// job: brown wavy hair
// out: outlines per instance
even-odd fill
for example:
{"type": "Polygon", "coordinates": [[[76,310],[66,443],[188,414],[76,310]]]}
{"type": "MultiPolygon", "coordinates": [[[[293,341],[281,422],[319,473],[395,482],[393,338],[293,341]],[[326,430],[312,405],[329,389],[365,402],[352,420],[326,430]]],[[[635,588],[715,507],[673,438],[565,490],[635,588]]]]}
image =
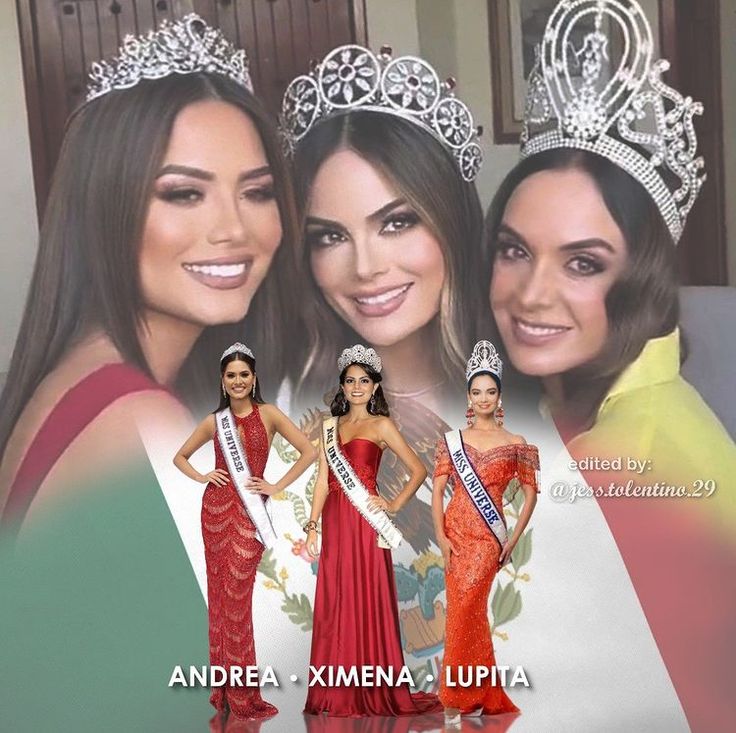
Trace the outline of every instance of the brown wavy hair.
{"type": "Polygon", "coordinates": [[[605,307],[608,319],[608,339],[601,353],[591,361],[562,375],[567,411],[562,420],[580,430],[591,425],[603,398],[622,371],[637,358],[648,340],[668,334],[677,326],[679,319],[678,286],[675,246],[670,233],[655,203],[642,185],[621,168],[602,156],[586,151],[567,149],[557,149],[539,153],[521,160],[504,179],[493,200],[487,218],[487,236],[484,254],[489,284],[492,278],[498,232],[508,202],[517,187],[529,176],[542,171],[576,169],[585,173],[593,180],[610,214],[622,232],[627,247],[628,261],[623,274],[612,286],[606,296],[605,307]]]}

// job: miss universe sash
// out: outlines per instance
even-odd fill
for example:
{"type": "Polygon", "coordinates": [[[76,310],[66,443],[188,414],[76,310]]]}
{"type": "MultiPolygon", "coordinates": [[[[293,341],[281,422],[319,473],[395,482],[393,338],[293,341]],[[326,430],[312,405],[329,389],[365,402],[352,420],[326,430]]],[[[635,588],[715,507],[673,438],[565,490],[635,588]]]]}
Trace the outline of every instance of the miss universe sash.
{"type": "Polygon", "coordinates": [[[497,508],[474,469],[466,453],[462,440],[460,430],[453,430],[445,434],[445,439],[450,456],[462,484],[482,518],[502,547],[507,542],[507,531],[501,513],[497,508]]]}
{"type": "Polygon", "coordinates": [[[243,446],[230,408],[226,408],[215,415],[218,439],[231,477],[247,512],[257,531],[257,538],[266,548],[272,548],[276,541],[276,535],[264,501],[260,494],[252,494],[245,484],[251,473],[243,446]]]}
{"type": "Polygon", "coordinates": [[[349,500],[360,514],[378,534],[378,545],[383,548],[398,548],[403,538],[400,531],[386,513],[382,510],[369,508],[369,500],[371,495],[356,474],[354,470],[342,453],[337,441],[337,417],[330,417],[323,422],[323,441],[327,461],[343,491],[349,500]]]}

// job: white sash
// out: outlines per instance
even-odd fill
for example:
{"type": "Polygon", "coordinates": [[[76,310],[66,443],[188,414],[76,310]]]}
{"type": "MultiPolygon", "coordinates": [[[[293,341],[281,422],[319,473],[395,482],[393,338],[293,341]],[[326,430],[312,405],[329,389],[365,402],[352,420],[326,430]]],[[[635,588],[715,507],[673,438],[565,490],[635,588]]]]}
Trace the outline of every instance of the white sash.
{"type": "Polygon", "coordinates": [[[360,514],[378,534],[378,546],[385,548],[398,549],[403,537],[400,531],[389,517],[383,510],[370,508],[369,503],[371,495],[358,477],[350,464],[343,455],[337,440],[337,417],[330,417],[323,422],[323,438],[325,454],[328,463],[346,496],[360,514]]]}
{"type": "Polygon", "coordinates": [[[231,478],[249,516],[256,528],[258,540],[268,548],[272,548],[276,541],[276,535],[269,515],[266,506],[260,494],[252,494],[245,484],[251,473],[243,446],[231,411],[229,407],[215,414],[217,435],[231,478]]]}
{"type": "Polygon", "coordinates": [[[465,451],[460,430],[453,430],[445,434],[445,439],[450,456],[462,484],[482,518],[502,547],[507,542],[507,530],[500,511],[496,507],[494,503],[474,469],[465,451]]]}

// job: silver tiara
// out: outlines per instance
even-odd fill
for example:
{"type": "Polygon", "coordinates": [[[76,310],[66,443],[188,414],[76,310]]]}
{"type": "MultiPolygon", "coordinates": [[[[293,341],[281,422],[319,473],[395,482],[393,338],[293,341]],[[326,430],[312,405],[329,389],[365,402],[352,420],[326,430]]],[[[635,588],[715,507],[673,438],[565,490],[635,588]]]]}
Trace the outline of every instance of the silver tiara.
{"type": "Polygon", "coordinates": [[[384,45],[377,56],[367,48],[357,45],[346,45],[334,48],[310,74],[296,77],[287,87],[282,103],[281,126],[292,153],[300,140],[320,121],[356,110],[373,111],[395,115],[411,122],[432,134],[454,157],[463,179],[469,182],[474,180],[482,163],[482,150],[477,140],[483,128],[476,128],[469,108],[454,95],[455,79],[441,82],[437,73],[428,62],[413,56],[392,57],[392,49],[384,45]]]}
{"type": "Polygon", "coordinates": [[[703,158],[695,155],[697,143],[692,116],[703,114],[702,104],[682,95],[662,82],[661,74],[670,68],[667,60],[652,61],[653,43],[651,28],[637,0],[561,0],[550,15],[529,81],[521,142],[523,157],[550,149],[569,148],[591,151],[608,159],[626,171],[642,184],[655,201],[675,241],[679,240],[688,214],[705,180],[703,158]],[[621,59],[614,67],[609,38],[617,27],[623,40],[621,59]],[[582,40],[577,48],[573,40],[581,36],[582,40]]]}
{"type": "Polygon", "coordinates": [[[467,363],[466,370],[466,381],[470,381],[475,375],[481,372],[489,372],[495,375],[500,381],[502,377],[503,363],[493,344],[487,340],[480,340],[474,347],[472,354],[467,363]]]}
{"type": "Polygon", "coordinates": [[[244,344],[240,342],[236,342],[227,348],[223,353],[220,361],[224,360],[229,355],[237,352],[239,353],[243,353],[250,357],[251,359],[255,359],[253,352],[244,344]]]}
{"type": "Polygon", "coordinates": [[[87,90],[86,102],[117,89],[126,89],[134,86],[144,79],[159,79],[174,74],[189,74],[203,72],[219,74],[227,77],[253,92],[246,53],[229,42],[219,29],[208,26],[201,17],[193,12],[174,22],[163,20],[158,29],[140,36],[126,35],[117,57],[92,64],[87,90]]]}
{"type": "Polygon", "coordinates": [[[341,372],[347,367],[353,364],[361,364],[368,365],[376,371],[380,373],[382,369],[382,362],[380,357],[373,348],[367,348],[359,343],[350,348],[344,349],[338,359],[338,367],[341,372]]]}

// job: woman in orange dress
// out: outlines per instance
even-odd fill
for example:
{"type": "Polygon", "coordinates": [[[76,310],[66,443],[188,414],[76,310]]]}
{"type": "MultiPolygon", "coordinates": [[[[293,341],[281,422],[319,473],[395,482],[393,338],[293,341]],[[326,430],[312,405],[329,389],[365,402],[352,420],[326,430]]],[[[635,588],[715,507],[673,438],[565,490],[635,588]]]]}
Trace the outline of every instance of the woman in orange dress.
{"type": "Polygon", "coordinates": [[[539,461],[537,448],[503,428],[501,417],[501,385],[502,361],[489,341],[479,341],[466,367],[469,404],[468,410],[469,428],[449,432],[437,443],[433,488],[433,513],[437,540],[445,561],[447,610],[445,648],[439,696],[444,706],[447,726],[459,726],[461,714],[495,714],[519,711],[492,674],[477,685],[459,686],[458,682],[467,681],[470,668],[486,667],[490,670],[496,666],[487,609],[490,590],[498,570],[510,559],[516,543],[526,527],[536,503],[539,461]],[[504,490],[512,479],[518,479],[525,496],[523,508],[512,533],[508,535],[502,508],[504,490]],[[443,497],[449,481],[453,491],[446,513],[443,508],[443,497]]]}

